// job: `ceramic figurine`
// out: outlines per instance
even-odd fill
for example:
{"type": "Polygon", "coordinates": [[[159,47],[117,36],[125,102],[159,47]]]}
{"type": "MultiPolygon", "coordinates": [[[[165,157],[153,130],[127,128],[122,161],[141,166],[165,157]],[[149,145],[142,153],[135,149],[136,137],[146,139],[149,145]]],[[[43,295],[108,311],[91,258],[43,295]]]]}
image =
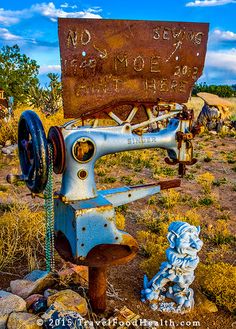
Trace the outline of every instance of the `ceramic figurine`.
{"type": "Polygon", "coordinates": [[[189,287],[195,279],[194,272],[199,262],[199,258],[196,254],[202,249],[203,242],[199,239],[200,227],[195,227],[185,222],[177,221],[171,223],[168,229],[168,233],[167,238],[170,244],[169,248],[166,251],[166,256],[167,260],[161,264],[159,271],[149,282],[146,274],[144,277],[144,286],[141,292],[141,300],[144,302],[149,301],[152,309],[161,311],[174,312],[184,312],[192,309],[194,305],[193,290],[189,287]],[[170,303],[166,303],[167,298],[173,301],[170,303]],[[173,302],[175,303],[176,307],[173,307],[173,302]]]}

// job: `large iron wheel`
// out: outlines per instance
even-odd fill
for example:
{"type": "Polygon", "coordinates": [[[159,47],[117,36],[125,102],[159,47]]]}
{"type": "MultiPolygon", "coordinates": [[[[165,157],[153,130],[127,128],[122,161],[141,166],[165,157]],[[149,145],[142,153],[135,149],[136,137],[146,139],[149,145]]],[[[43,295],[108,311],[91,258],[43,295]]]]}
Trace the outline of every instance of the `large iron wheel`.
{"type": "Polygon", "coordinates": [[[20,163],[23,175],[25,176],[25,180],[28,187],[33,193],[41,193],[45,188],[47,183],[48,177],[48,148],[47,141],[44,129],[40,120],[37,114],[30,110],[26,110],[28,111],[23,112],[20,118],[18,126],[18,143],[20,163]]]}

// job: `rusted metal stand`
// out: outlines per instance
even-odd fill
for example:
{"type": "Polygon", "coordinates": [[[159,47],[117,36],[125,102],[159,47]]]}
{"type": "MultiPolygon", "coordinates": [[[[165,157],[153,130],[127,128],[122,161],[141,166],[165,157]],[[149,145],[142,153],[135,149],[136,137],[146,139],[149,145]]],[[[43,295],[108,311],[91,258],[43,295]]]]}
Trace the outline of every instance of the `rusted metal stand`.
{"type": "Polygon", "coordinates": [[[107,267],[89,267],[89,297],[91,305],[92,308],[95,313],[101,313],[105,311],[106,307],[106,297],[107,267]]]}
{"type": "Polygon", "coordinates": [[[186,165],[183,163],[179,163],[178,172],[178,173],[180,177],[184,177],[184,176],[186,173],[186,165]]]}
{"type": "Polygon", "coordinates": [[[64,235],[62,233],[55,235],[55,246],[57,250],[60,255],[64,260],[69,261],[75,264],[80,265],[88,266],[89,270],[89,296],[90,302],[93,312],[98,313],[103,313],[106,308],[106,299],[107,277],[107,273],[108,267],[120,265],[125,264],[130,261],[136,256],[138,249],[138,245],[135,239],[130,236],[127,240],[128,245],[103,244],[95,246],[88,254],[85,259],[82,260],[74,258],[72,254],[71,249],[69,242],[64,235]]]}

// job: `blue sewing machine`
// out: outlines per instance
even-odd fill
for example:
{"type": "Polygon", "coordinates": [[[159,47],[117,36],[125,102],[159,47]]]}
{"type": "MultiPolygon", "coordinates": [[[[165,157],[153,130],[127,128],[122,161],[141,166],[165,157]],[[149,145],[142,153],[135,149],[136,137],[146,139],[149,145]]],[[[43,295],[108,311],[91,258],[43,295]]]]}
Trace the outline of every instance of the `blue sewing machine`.
{"type": "Polygon", "coordinates": [[[125,151],[161,148],[167,150],[168,156],[165,161],[169,164],[179,164],[179,175],[184,174],[186,165],[194,164],[192,140],[195,133],[192,126],[193,120],[193,112],[188,110],[182,103],[187,101],[194,83],[201,74],[204,62],[208,30],[208,24],[163,22],[123,21],[79,19],[59,19],[59,34],[61,54],[64,111],[65,117],[77,118],[60,126],[53,126],[46,137],[41,121],[33,111],[25,111],[21,116],[19,123],[18,143],[22,176],[9,176],[9,181],[22,178],[34,195],[42,194],[48,181],[48,173],[51,160],[55,174],[62,174],[61,189],[54,196],[55,245],[58,252],[65,259],[75,263],[89,266],[89,292],[92,305],[95,311],[105,310],[106,280],[106,270],[108,266],[123,264],[134,258],[138,250],[138,242],[128,233],[117,229],[115,222],[115,207],[158,193],[161,189],[180,186],[180,179],[137,186],[128,186],[105,190],[98,190],[95,183],[94,168],[96,161],[104,155],[125,151]],[[113,119],[113,125],[99,126],[99,118],[113,119]],[[92,119],[92,123],[87,124],[86,119],[92,119]],[[141,39],[135,37],[139,33],[141,39]]]}

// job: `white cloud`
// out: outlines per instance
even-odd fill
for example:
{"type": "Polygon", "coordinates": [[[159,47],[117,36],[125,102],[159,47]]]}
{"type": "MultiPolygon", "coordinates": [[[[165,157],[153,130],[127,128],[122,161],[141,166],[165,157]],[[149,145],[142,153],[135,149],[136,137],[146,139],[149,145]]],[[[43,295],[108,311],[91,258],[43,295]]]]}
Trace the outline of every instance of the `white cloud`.
{"type": "Polygon", "coordinates": [[[206,67],[213,69],[212,68],[219,70],[222,70],[230,72],[235,75],[236,73],[236,48],[233,48],[229,50],[209,51],[207,52],[206,63],[206,67]]]}
{"type": "MultiPolygon", "coordinates": [[[[0,8],[0,24],[7,26],[10,26],[19,23],[21,19],[25,19],[30,18],[37,14],[50,19],[51,21],[56,22],[58,17],[83,18],[100,18],[102,17],[97,13],[101,11],[101,9],[97,7],[92,8],[82,11],[76,11],[68,12],[60,8],[56,8],[55,4],[52,2],[47,3],[43,2],[44,3],[38,3],[33,5],[29,8],[15,11],[11,10],[5,10],[2,8],[0,8]]],[[[69,6],[66,2],[64,8],[68,8],[75,9],[75,6],[69,6]]]]}
{"type": "Polygon", "coordinates": [[[196,0],[193,2],[189,2],[185,5],[188,7],[203,7],[216,6],[220,6],[225,5],[231,3],[236,3],[236,1],[234,0],[196,0]]]}
{"type": "Polygon", "coordinates": [[[79,18],[100,18],[102,17],[98,14],[94,14],[94,13],[90,11],[94,9],[88,9],[87,11],[83,11],[67,12],[62,9],[58,8],[56,8],[53,2],[48,2],[50,3],[46,3],[36,4],[31,7],[31,11],[42,15],[43,16],[47,17],[54,22],[55,22],[58,17],[62,17],[79,18]]]}
{"type": "Polygon", "coordinates": [[[60,5],[61,8],[69,8],[76,9],[77,7],[77,5],[69,5],[69,4],[65,2],[65,3],[60,5]]]}
{"type": "Polygon", "coordinates": [[[87,12],[94,13],[102,12],[102,9],[101,8],[96,6],[97,7],[89,8],[87,11],[87,12]]]}
{"type": "Polygon", "coordinates": [[[60,7],[63,8],[68,8],[69,4],[67,3],[63,3],[65,4],[61,4],[60,7]]]}
{"type": "Polygon", "coordinates": [[[212,40],[217,41],[236,41],[236,33],[229,31],[223,31],[219,29],[214,29],[216,30],[212,31],[210,36],[212,40]]]}
{"type": "Polygon", "coordinates": [[[21,37],[17,35],[12,34],[8,29],[4,28],[0,28],[0,39],[8,41],[14,41],[18,40],[16,41],[22,40],[22,37],[21,37]]]}
{"type": "Polygon", "coordinates": [[[18,10],[14,11],[10,10],[5,10],[2,8],[0,8],[0,24],[4,25],[5,26],[10,26],[16,24],[20,21],[21,18],[28,18],[29,16],[29,11],[26,9],[20,11],[18,10]]]}
{"type": "Polygon", "coordinates": [[[59,65],[42,65],[41,67],[40,65],[39,74],[46,74],[51,72],[56,73],[60,73],[61,71],[61,66],[59,65]]]}

